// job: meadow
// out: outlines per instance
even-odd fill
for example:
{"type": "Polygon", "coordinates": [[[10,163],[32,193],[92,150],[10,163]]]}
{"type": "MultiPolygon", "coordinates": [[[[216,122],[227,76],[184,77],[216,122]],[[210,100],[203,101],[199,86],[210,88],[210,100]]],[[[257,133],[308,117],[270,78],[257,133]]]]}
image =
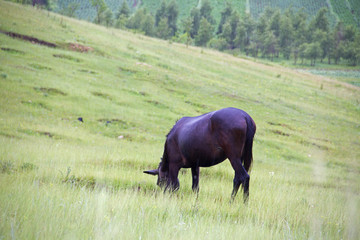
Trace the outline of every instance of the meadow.
{"type": "Polygon", "coordinates": [[[96,25],[25,6],[0,0],[0,239],[261,239],[359,239],[360,235],[360,137],[360,88],[331,78],[298,71],[274,64],[261,63],[219,52],[146,37],[142,35],[96,25]],[[253,117],[257,125],[253,151],[254,163],[251,173],[249,202],[245,205],[240,195],[230,204],[230,197],[234,173],[228,161],[213,167],[200,169],[200,190],[197,195],[191,191],[191,172],[184,169],[179,176],[180,188],[176,193],[165,193],[156,186],[156,179],[141,172],[156,167],[161,159],[166,134],[181,116],[194,116],[229,106],[243,109],[253,117]],[[40,44],[38,39],[57,47],[40,44]],[[13,37],[15,33],[28,37],[13,37]]]}

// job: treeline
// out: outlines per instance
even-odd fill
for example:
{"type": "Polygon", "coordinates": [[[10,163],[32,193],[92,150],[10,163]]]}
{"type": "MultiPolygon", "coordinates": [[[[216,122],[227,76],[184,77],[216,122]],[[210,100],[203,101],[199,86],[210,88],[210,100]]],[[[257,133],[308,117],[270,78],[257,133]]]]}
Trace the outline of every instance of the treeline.
{"type": "MultiPolygon", "coordinates": [[[[132,13],[125,0],[114,15],[103,0],[89,0],[91,4],[96,10],[95,23],[122,29],[130,29],[137,32],[141,32],[145,35],[182,43],[189,45],[204,46],[230,52],[246,54],[248,56],[272,59],[279,58],[292,59],[295,64],[304,64],[305,60],[314,66],[317,61],[338,64],[341,59],[345,60],[351,65],[356,66],[360,61],[360,34],[357,28],[352,25],[345,26],[342,22],[338,22],[335,27],[331,27],[327,14],[327,8],[321,8],[309,22],[309,17],[303,9],[295,11],[291,8],[281,11],[280,9],[266,8],[257,20],[253,19],[250,14],[240,14],[228,2],[224,7],[218,24],[212,15],[212,6],[208,0],[201,1],[201,6],[193,8],[187,18],[178,21],[179,12],[177,3],[173,0],[169,2],[163,0],[154,17],[146,8],[141,8],[132,13]]],[[[70,4],[62,13],[73,17],[77,7],[76,4],[70,4]]]]}
{"type": "Polygon", "coordinates": [[[306,59],[311,65],[315,65],[316,61],[339,64],[340,59],[344,59],[351,65],[356,66],[360,61],[360,34],[357,28],[351,25],[345,26],[342,22],[338,22],[335,27],[331,27],[327,15],[327,8],[322,8],[309,22],[307,14],[301,9],[295,12],[291,7],[282,12],[278,9],[266,8],[257,21],[248,14],[240,15],[228,2],[222,11],[219,23],[216,22],[212,15],[212,6],[208,0],[203,0],[200,7],[194,7],[187,18],[182,20],[178,27],[178,7],[176,1],[163,1],[154,16],[143,7],[132,14],[125,0],[114,17],[107,8],[103,0],[91,0],[94,6],[94,2],[105,7],[97,9],[98,14],[94,22],[123,29],[131,29],[142,32],[146,35],[183,43],[188,45],[205,46],[223,51],[241,52],[249,56],[273,59],[281,57],[288,59],[292,58],[295,64],[304,64],[306,59]]]}

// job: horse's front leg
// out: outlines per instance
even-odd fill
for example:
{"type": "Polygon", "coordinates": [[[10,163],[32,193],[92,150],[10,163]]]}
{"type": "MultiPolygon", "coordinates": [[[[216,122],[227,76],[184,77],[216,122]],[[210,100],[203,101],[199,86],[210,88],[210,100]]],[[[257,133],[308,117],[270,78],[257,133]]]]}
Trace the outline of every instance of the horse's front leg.
{"type": "Polygon", "coordinates": [[[192,167],[191,169],[192,175],[192,189],[194,192],[198,192],[199,190],[198,183],[199,185],[199,168],[197,165],[196,167],[192,167]]]}
{"type": "Polygon", "coordinates": [[[170,164],[169,167],[169,175],[167,181],[166,189],[170,188],[170,190],[175,191],[179,189],[180,185],[179,183],[178,176],[180,168],[177,164],[170,164]]]}

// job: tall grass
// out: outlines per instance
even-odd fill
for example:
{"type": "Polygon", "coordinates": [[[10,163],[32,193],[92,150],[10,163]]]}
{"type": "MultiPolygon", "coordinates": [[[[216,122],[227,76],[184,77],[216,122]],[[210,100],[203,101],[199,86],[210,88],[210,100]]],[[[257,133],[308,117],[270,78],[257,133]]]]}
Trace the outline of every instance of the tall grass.
{"type": "Polygon", "coordinates": [[[183,46],[122,31],[100,27],[31,8],[0,1],[0,29],[32,36],[56,44],[58,48],[49,48],[0,34],[0,239],[186,239],[230,239],[235,238],[266,239],[357,239],[359,235],[359,128],[359,88],[315,75],[298,72],[274,65],[266,65],[209,50],[183,46]],[[200,194],[191,192],[191,173],[187,170],[180,171],[180,191],[165,194],[156,185],[156,179],[141,172],[156,167],[162,154],[165,136],[177,119],[185,115],[192,116],[228,106],[242,108],[254,118],[257,124],[257,132],[254,145],[254,165],[251,172],[250,199],[247,205],[243,205],[240,195],[230,204],[233,171],[228,161],[213,167],[200,170],[200,194]],[[68,48],[69,42],[85,45],[94,49],[86,53],[72,51],[68,48]]]}

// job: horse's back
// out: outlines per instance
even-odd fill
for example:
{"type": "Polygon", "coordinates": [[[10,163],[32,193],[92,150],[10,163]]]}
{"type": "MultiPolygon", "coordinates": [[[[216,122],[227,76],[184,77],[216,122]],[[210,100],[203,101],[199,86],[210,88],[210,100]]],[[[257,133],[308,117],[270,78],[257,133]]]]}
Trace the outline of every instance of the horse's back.
{"type": "Polygon", "coordinates": [[[246,118],[248,114],[242,110],[234,108],[224,108],[213,113],[210,119],[211,121],[213,131],[220,131],[220,130],[228,132],[240,130],[246,131],[247,126],[246,122],[246,118]]]}

